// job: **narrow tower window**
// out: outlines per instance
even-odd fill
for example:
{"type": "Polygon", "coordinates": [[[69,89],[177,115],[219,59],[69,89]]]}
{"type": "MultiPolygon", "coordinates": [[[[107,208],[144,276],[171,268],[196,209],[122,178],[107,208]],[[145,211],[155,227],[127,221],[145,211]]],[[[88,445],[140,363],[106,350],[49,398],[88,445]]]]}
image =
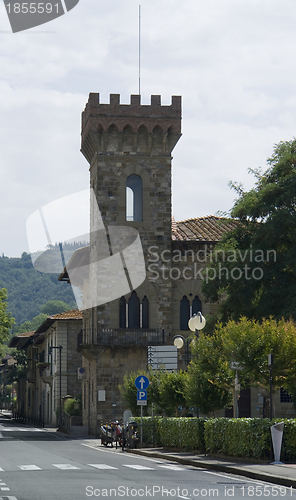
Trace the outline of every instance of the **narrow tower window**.
{"type": "Polygon", "coordinates": [[[180,302],[180,330],[189,330],[188,323],[188,322],[190,318],[190,304],[188,299],[187,296],[186,297],[185,294],[180,302]]]}
{"type": "Polygon", "coordinates": [[[133,175],[128,176],[126,182],[126,220],[131,221],[143,221],[143,187],[142,178],[135,174],[131,174],[133,175]]]}
{"type": "Polygon", "coordinates": [[[142,302],[142,328],[149,328],[149,302],[146,295],[145,295],[142,302]]]}
{"type": "Polygon", "coordinates": [[[139,328],[140,326],[140,302],[136,292],[134,291],[133,291],[129,299],[128,304],[128,327],[131,328],[139,328]]]}
{"type": "Polygon", "coordinates": [[[125,328],[126,326],[126,301],[125,297],[122,296],[119,303],[119,324],[120,328],[125,328]]]}
{"type": "Polygon", "coordinates": [[[197,312],[202,312],[202,305],[201,301],[198,296],[195,296],[194,300],[192,302],[192,315],[195,314],[199,313],[197,312]]]}

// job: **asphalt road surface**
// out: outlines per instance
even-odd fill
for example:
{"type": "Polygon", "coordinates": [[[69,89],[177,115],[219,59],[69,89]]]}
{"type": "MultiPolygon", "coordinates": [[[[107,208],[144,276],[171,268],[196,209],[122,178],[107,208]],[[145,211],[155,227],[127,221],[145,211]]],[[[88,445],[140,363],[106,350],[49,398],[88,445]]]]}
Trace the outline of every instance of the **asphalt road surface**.
{"type": "Polygon", "coordinates": [[[164,499],[179,498],[183,499],[208,498],[233,499],[237,500],[254,498],[292,498],[296,500],[296,491],[291,489],[263,482],[251,480],[241,477],[178,464],[166,460],[152,459],[131,454],[113,448],[97,447],[97,440],[75,439],[61,438],[50,432],[16,423],[4,418],[0,418],[0,500],[80,500],[108,498],[138,499],[145,498],[164,499]]]}

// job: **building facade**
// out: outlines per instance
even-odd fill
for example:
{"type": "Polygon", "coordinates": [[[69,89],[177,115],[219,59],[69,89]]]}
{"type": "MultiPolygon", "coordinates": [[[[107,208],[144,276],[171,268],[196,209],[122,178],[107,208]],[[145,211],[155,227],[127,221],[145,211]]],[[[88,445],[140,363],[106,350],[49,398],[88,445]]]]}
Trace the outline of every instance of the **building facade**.
{"type": "MultiPolygon", "coordinates": [[[[201,287],[202,281],[200,273],[209,247],[215,243],[230,226],[217,218],[194,219],[183,224],[172,222],[171,184],[172,174],[172,152],[181,135],[181,96],[173,96],[170,106],[161,106],[161,96],[151,96],[151,105],[141,105],[139,96],[131,96],[130,105],[120,104],[120,95],[110,94],[110,104],[101,104],[99,94],[91,94],[82,116],[82,151],[90,166],[90,186],[94,192],[107,235],[105,247],[97,244],[97,230],[90,233],[90,256],[92,262],[112,255],[112,228],[121,226],[134,228],[140,236],[146,268],[146,279],[134,290],[130,282],[130,291],[116,299],[84,311],[83,318],[83,329],[78,342],[87,376],[83,383],[83,424],[88,425],[91,434],[98,435],[101,421],[110,418],[122,418],[123,408],[118,387],[125,373],[147,368],[147,346],[173,345],[173,336],[181,334],[186,338],[189,334],[188,321],[192,314],[201,311],[205,314],[213,313],[216,307],[204,303],[201,287]]],[[[185,368],[185,352],[178,352],[178,368],[185,368]]],[[[99,285],[100,275],[94,276],[93,294],[99,285]]],[[[91,206],[90,215],[92,228],[94,212],[91,206]]]]}
{"type": "Polygon", "coordinates": [[[77,352],[77,337],[82,327],[82,314],[78,309],[50,316],[44,321],[36,331],[20,334],[13,337],[10,342],[10,346],[25,350],[27,354],[27,370],[25,375],[18,380],[18,393],[16,413],[18,417],[30,422],[48,426],[57,426],[61,402],[65,396],[69,395],[74,398],[81,398],[82,389],[81,381],[78,377],[78,370],[82,365],[81,354],[77,352]]]}

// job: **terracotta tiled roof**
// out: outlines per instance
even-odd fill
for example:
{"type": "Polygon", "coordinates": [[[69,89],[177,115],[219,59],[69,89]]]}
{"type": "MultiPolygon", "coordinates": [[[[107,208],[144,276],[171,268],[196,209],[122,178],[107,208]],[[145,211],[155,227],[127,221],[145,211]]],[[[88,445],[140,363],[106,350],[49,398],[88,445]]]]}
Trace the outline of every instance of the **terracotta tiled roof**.
{"type": "Polygon", "coordinates": [[[78,310],[79,309],[75,309],[73,310],[68,311],[61,313],[57,313],[59,314],[49,316],[48,319],[53,320],[70,320],[74,319],[74,320],[83,318],[82,311],[78,310]]]}
{"type": "Polygon", "coordinates": [[[17,347],[21,349],[25,346],[28,345],[32,342],[35,332],[33,331],[29,331],[31,332],[26,332],[15,335],[12,337],[9,343],[9,347],[14,347],[19,346],[17,347]]]}
{"type": "Polygon", "coordinates": [[[238,222],[232,219],[228,219],[224,217],[212,216],[206,216],[204,217],[191,219],[174,223],[172,223],[172,240],[187,241],[209,241],[214,242],[220,240],[224,232],[234,230],[237,226],[238,222]]]}
{"type": "Polygon", "coordinates": [[[30,331],[32,332],[26,332],[15,335],[15,337],[22,338],[28,338],[34,335],[35,331],[30,331]]]}

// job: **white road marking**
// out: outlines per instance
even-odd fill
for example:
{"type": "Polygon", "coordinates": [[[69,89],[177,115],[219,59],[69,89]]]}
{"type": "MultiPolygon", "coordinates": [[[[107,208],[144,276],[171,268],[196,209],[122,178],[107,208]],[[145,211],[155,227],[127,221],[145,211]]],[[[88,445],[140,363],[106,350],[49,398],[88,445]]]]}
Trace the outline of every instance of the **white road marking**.
{"type": "Polygon", "coordinates": [[[127,467],[132,468],[138,470],[156,470],[154,469],[153,468],[140,465],[129,465],[123,464],[124,467],[127,467]]]}
{"type": "Polygon", "coordinates": [[[36,465],[19,465],[18,467],[22,470],[42,470],[41,468],[36,465]]]}
{"type": "Polygon", "coordinates": [[[173,464],[169,464],[171,465],[158,465],[158,467],[165,468],[170,470],[179,471],[185,471],[186,469],[173,464]]]}
{"type": "Polygon", "coordinates": [[[58,468],[62,470],[79,470],[80,468],[70,464],[52,464],[53,466],[58,468]]]}
{"type": "Polygon", "coordinates": [[[105,464],[87,464],[88,466],[100,469],[116,469],[118,468],[105,464]]]}
{"type": "Polygon", "coordinates": [[[1,487],[1,489],[0,487],[1,491],[10,491],[10,488],[8,487],[1,487]]]}

